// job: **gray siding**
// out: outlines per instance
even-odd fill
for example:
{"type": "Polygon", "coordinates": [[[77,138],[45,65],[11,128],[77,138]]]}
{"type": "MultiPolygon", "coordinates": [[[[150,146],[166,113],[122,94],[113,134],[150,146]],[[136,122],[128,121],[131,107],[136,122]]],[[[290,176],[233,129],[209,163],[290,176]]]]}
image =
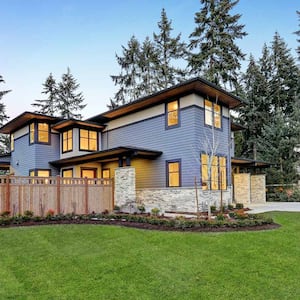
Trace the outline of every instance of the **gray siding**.
{"type": "MultiPolygon", "coordinates": [[[[137,188],[156,187],[166,187],[166,160],[181,159],[181,178],[183,187],[190,187],[194,185],[194,178],[200,179],[200,153],[205,151],[205,141],[211,137],[211,128],[204,125],[204,110],[195,106],[191,106],[181,110],[180,115],[182,126],[170,129],[165,129],[165,115],[162,115],[103,133],[103,144],[106,148],[111,148],[119,146],[133,146],[162,151],[163,153],[159,158],[146,165],[148,170],[141,171],[142,166],[139,166],[141,176],[137,173],[137,188]]],[[[219,142],[218,153],[220,155],[228,156],[229,150],[228,143],[229,131],[228,133],[229,120],[223,117],[222,122],[222,130],[215,130],[216,138],[219,142]]]]}
{"type": "Polygon", "coordinates": [[[56,168],[54,168],[47,162],[59,159],[59,135],[55,134],[51,134],[51,145],[35,144],[29,144],[29,135],[27,134],[15,140],[15,150],[11,154],[11,165],[14,171],[16,176],[28,176],[31,169],[51,169],[51,175],[55,176],[59,174],[56,168]]]}

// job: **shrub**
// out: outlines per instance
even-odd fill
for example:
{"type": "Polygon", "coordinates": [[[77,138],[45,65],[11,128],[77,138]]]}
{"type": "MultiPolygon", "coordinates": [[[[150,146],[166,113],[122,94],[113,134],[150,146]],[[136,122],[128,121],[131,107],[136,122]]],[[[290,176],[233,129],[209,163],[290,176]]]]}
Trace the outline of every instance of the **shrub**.
{"type": "Polygon", "coordinates": [[[151,214],[155,216],[159,216],[158,215],[160,211],[160,209],[156,207],[152,209],[151,210],[151,214]]]}
{"type": "Polygon", "coordinates": [[[10,211],[3,211],[0,215],[2,217],[8,217],[10,215],[10,211]]]}
{"type": "Polygon", "coordinates": [[[213,214],[216,210],[216,206],[212,205],[213,206],[210,206],[211,211],[213,214]]]}
{"type": "Polygon", "coordinates": [[[24,211],[24,216],[29,217],[30,218],[34,216],[34,215],[33,211],[27,210],[24,211]]]}
{"type": "Polygon", "coordinates": [[[141,205],[137,206],[137,209],[142,213],[146,212],[145,211],[145,206],[144,205],[141,205]]]}
{"type": "Polygon", "coordinates": [[[234,206],[232,204],[228,204],[227,208],[229,209],[227,210],[231,210],[230,211],[234,209],[234,206]]]}
{"type": "Polygon", "coordinates": [[[219,214],[218,214],[216,218],[217,218],[218,221],[222,221],[225,220],[225,216],[221,213],[219,214]]]}
{"type": "Polygon", "coordinates": [[[118,205],[114,205],[114,211],[120,212],[118,211],[120,211],[120,207],[118,205]]]}
{"type": "Polygon", "coordinates": [[[53,209],[49,209],[46,214],[46,218],[52,218],[54,215],[55,211],[53,209]]]}
{"type": "Polygon", "coordinates": [[[236,203],[236,209],[243,209],[244,207],[243,203],[236,203]]]}

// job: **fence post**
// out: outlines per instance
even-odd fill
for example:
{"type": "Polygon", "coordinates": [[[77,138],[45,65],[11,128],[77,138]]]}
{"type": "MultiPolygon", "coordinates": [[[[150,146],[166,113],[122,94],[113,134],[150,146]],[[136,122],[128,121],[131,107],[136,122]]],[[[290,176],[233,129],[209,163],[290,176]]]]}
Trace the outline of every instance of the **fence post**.
{"type": "Polygon", "coordinates": [[[86,177],[84,178],[85,186],[85,214],[88,214],[88,178],[86,177]]]}
{"type": "Polygon", "coordinates": [[[61,190],[60,186],[61,184],[61,179],[59,175],[57,177],[57,214],[60,214],[61,210],[60,203],[61,205],[60,201],[61,202],[60,200],[61,190]]]}
{"type": "Polygon", "coordinates": [[[10,211],[10,177],[8,174],[6,177],[6,211],[10,211]]]}

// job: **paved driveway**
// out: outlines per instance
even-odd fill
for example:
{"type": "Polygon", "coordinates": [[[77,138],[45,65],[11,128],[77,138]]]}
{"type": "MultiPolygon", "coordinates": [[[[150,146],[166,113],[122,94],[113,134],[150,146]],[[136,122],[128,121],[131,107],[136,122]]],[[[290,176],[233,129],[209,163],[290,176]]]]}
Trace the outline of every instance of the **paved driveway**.
{"type": "Polygon", "coordinates": [[[251,210],[247,212],[249,213],[261,213],[271,211],[283,211],[296,212],[300,212],[300,202],[267,202],[264,204],[251,204],[246,207],[249,207],[251,210]]]}

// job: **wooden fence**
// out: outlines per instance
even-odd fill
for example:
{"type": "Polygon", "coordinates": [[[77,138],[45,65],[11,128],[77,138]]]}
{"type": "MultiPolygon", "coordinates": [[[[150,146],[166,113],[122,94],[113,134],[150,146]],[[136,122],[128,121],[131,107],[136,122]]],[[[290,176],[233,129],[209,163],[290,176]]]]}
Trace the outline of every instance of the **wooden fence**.
{"type": "Polygon", "coordinates": [[[70,213],[81,214],[85,214],[93,212],[99,213],[106,210],[111,211],[113,208],[113,179],[105,179],[76,178],[46,177],[31,177],[9,176],[0,176],[0,212],[9,211],[14,215],[19,214],[23,214],[25,210],[30,210],[36,215],[42,216],[46,215],[49,210],[53,210],[57,214],[61,213],[64,214],[70,213]]]}

